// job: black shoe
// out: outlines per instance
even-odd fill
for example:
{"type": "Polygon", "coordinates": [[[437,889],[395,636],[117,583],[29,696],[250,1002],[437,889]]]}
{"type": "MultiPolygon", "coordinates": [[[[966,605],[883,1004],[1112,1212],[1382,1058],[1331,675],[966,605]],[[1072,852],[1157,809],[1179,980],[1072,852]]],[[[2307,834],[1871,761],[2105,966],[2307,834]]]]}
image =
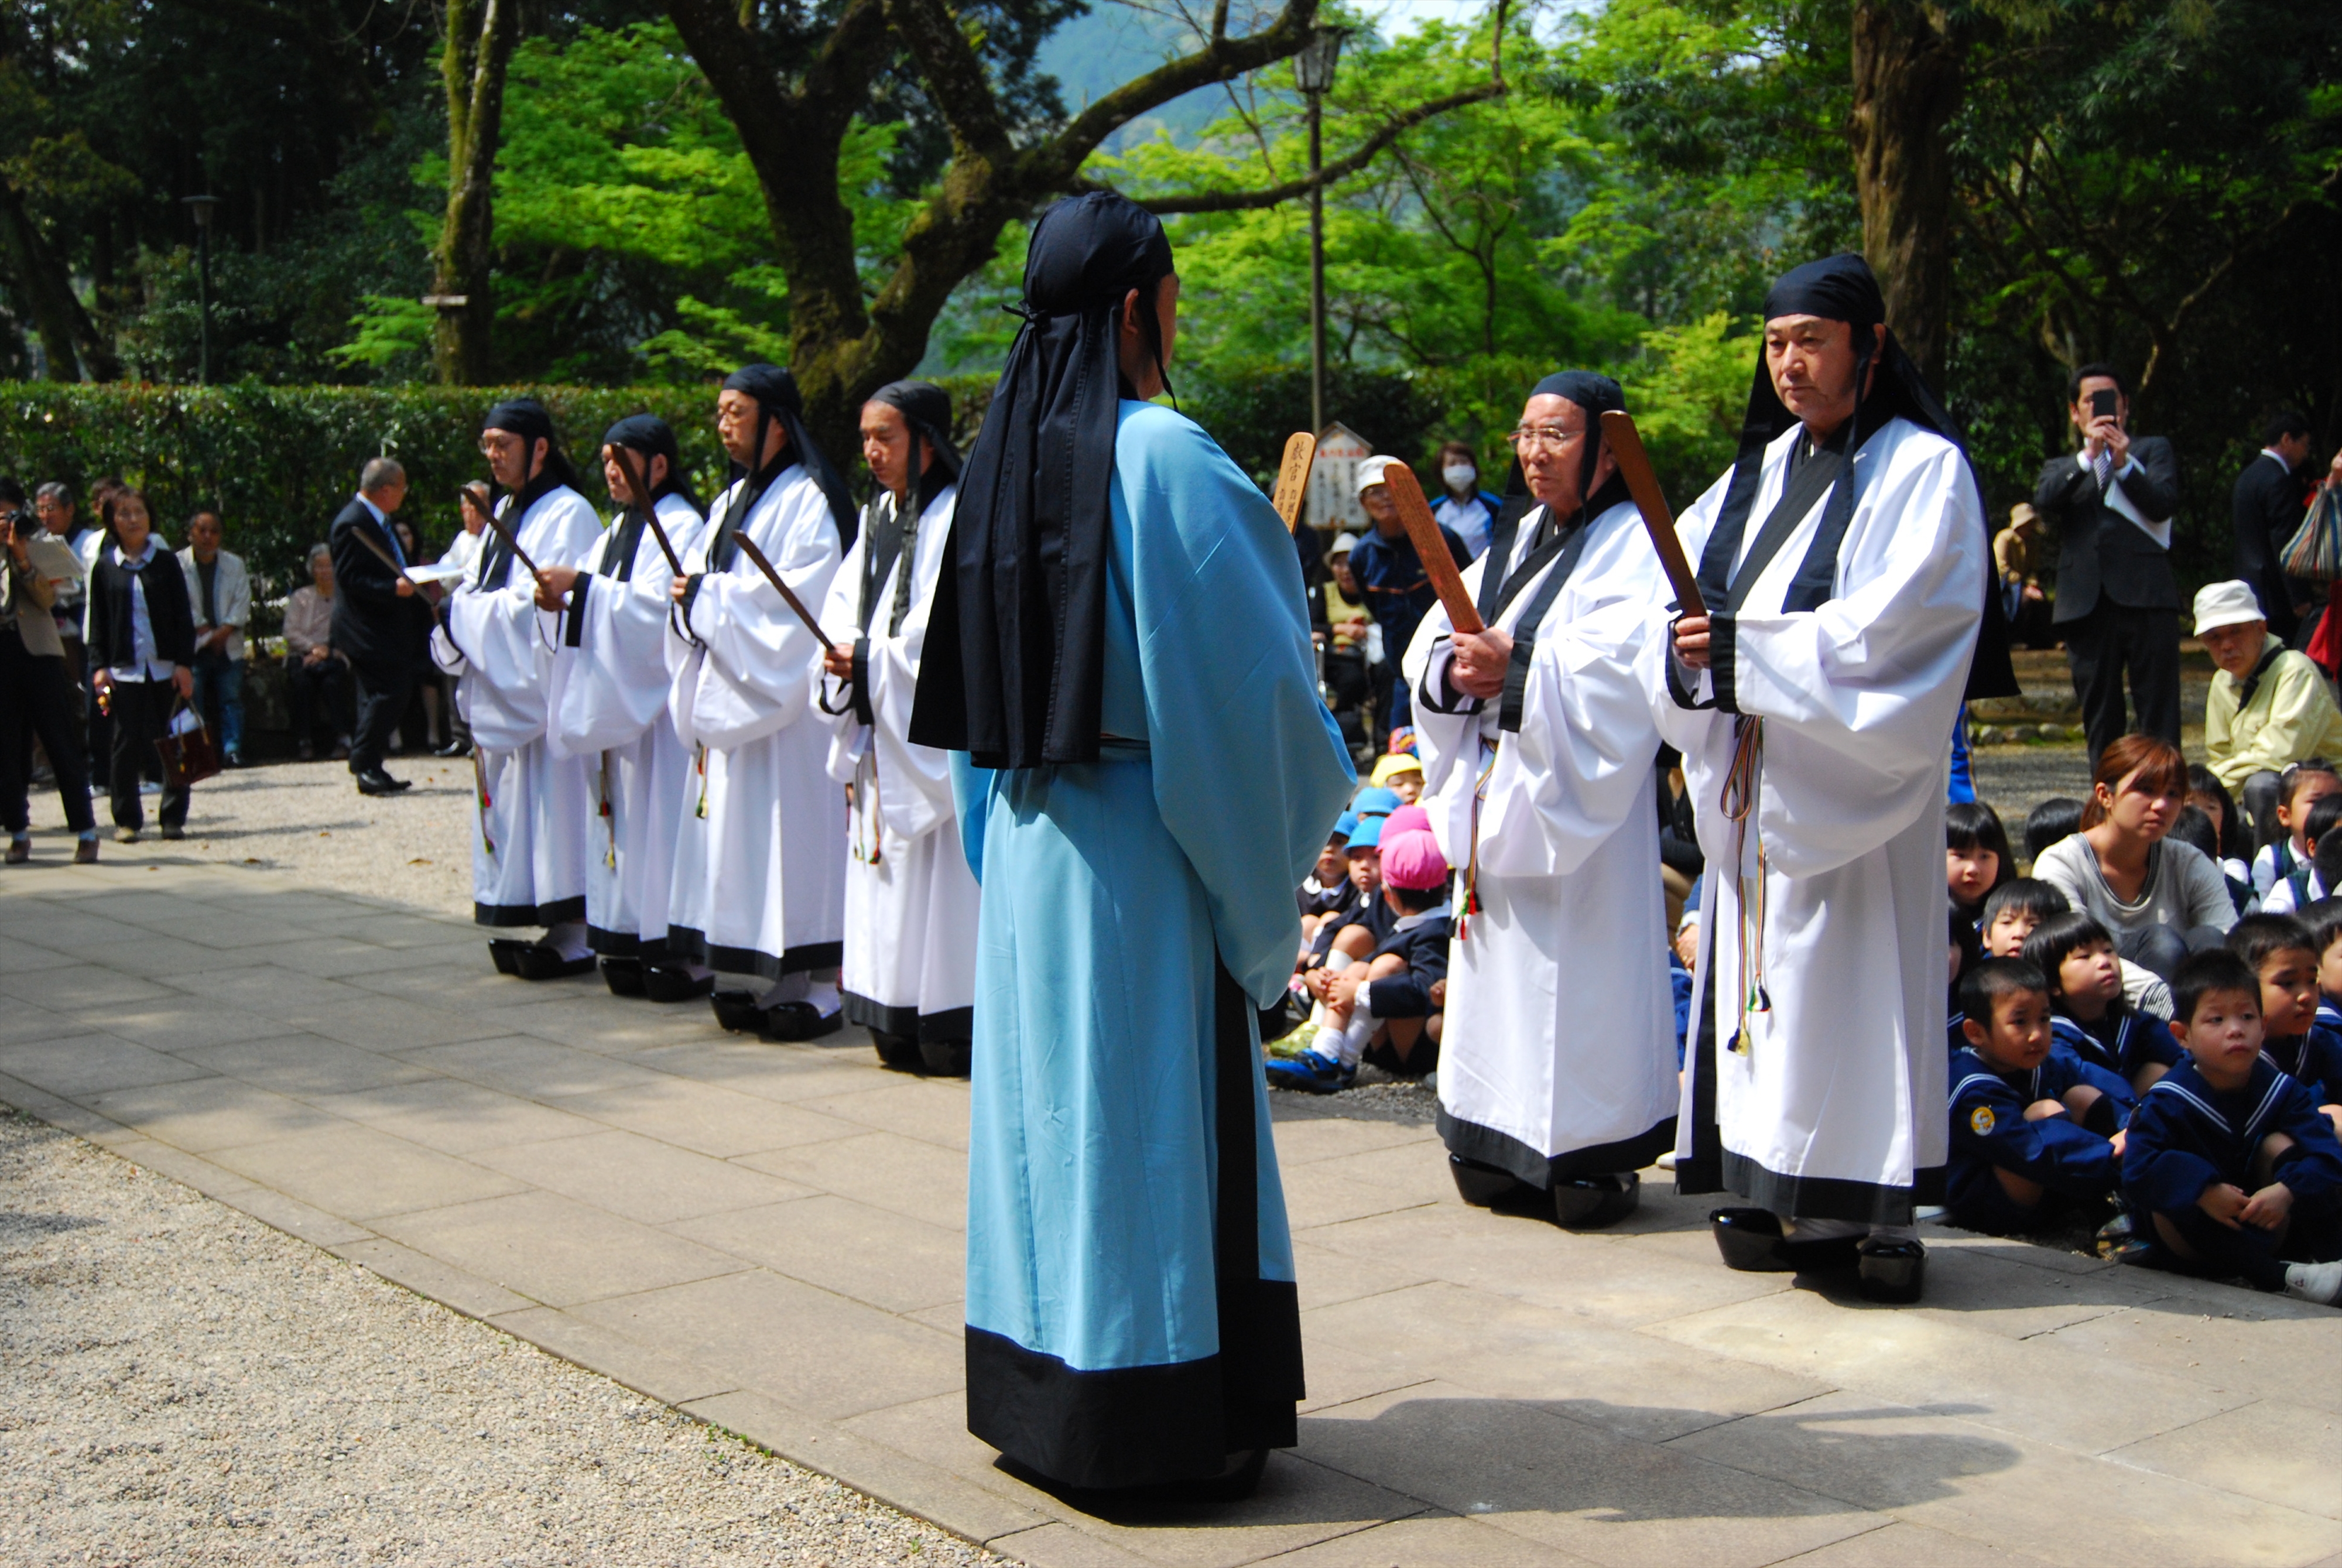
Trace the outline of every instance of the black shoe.
{"type": "Polygon", "coordinates": [[[914,1037],[892,1034],[873,1028],[871,1034],[876,1054],[882,1065],[897,1070],[917,1071],[925,1065],[918,1043],[914,1037]]]}
{"type": "Polygon", "coordinates": [[[1912,1304],[1922,1299],[1926,1267],[1925,1245],[1916,1240],[1896,1242],[1865,1241],[1858,1245],[1858,1287],[1864,1299],[1886,1304],[1912,1304]]]}
{"type": "Polygon", "coordinates": [[[632,956],[604,956],[600,961],[603,976],[612,994],[627,997],[640,997],[646,994],[645,966],[639,958],[632,956]]]}
{"type": "Polygon", "coordinates": [[[1576,1230],[1600,1229],[1617,1223],[1635,1212],[1639,1203],[1639,1174],[1630,1172],[1616,1174],[1587,1176],[1556,1183],[1553,1190],[1556,1221],[1564,1228],[1576,1230]]]}
{"type": "Polygon", "coordinates": [[[643,994],[650,1001],[664,1004],[678,1003],[709,995],[715,988],[714,974],[693,976],[682,964],[653,962],[643,966],[643,994]]]}
{"type": "Polygon", "coordinates": [[[964,1078],[969,1076],[972,1064],[972,1042],[967,1040],[923,1041],[918,1042],[918,1054],[925,1072],[930,1076],[964,1078]]]}
{"type": "Polygon", "coordinates": [[[508,975],[518,975],[518,954],[521,950],[533,944],[517,939],[506,938],[490,938],[488,942],[493,963],[497,972],[508,975]]]}
{"type": "Polygon", "coordinates": [[[1448,1163],[1451,1175],[1464,1202],[1475,1207],[1490,1207],[1513,1195],[1525,1184],[1511,1173],[1491,1165],[1450,1154],[1448,1163]]]}
{"type": "Polygon", "coordinates": [[[842,1027],[842,1008],[826,1015],[821,1014],[807,1001],[783,1002],[763,1011],[762,1032],[766,1039],[787,1042],[804,1042],[826,1036],[842,1027]]]}
{"type": "Polygon", "coordinates": [[[371,769],[355,775],[357,789],[362,794],[377,797],[393,795],[408,787],[407,782],[395,778],[379,769],[371,769]]]}
{"type": "Polygon", "coordinates": [[[532,943],[520,944],[515,954],[515,972],[520,978],[530,981],[545,981],[593,973],[596,958],[590,953],[573,958],[565,957],[556,948],[532,943]]]}
{"type": "Polygon", "coordinates": [[[756,1004],[755,994],[745,990],[715,990],[711,987],[709,996],[712,1010],[720,1026],[731,1033],[761,1034],[764,1015],[756,1004]]]}
{"type": "Polygon", "coordinates": [[[470,743],[458,739],[433,751],[432,755],[445,758],[459,758],[468,755],[471,750],[470,743]]]}
{"type": "Polygon", "coordinates": [[[1785,1238],[1778,1218],[1767,1211],[1752,1208],[1726,1208],[1711,1212],[1710,1226],[1726,1267],[1742,1272],[1781,1272],[1804,1273],[1852,1266],[1857,1262],[1858,1236],[1798,1242],[1785,1238]]]}

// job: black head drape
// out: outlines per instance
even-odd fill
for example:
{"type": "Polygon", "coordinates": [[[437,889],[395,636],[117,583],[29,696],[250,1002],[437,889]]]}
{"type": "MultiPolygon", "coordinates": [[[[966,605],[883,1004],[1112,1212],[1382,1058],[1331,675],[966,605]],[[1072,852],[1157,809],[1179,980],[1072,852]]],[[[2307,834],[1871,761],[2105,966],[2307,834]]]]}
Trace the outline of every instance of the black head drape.
{"type": "Polygon", "coordinates": [[[649,456],[659,455],[667,459],[667,474],[664,480],[649,487],[652,503],[671,494],[681,496],[696,513],[706,511],[689,483],[682,463],[677,438],[666,422],[655,414],[638,414],[625,417],[612,425],[602,439],[605,446],[624,446],[637,454],[641,471],[647,476],[649,456]]]}
{"type": "Polygon", "coordinates": [[[936,461],[918,474],[912,487],[921,512],[947,485],[958,480],[964,463],[950,440],[951,409],[949,395],[940,387],[924,381],[906,379],[890,383],[873,393],[869,400],[893,407],[902,415],[914,435],[926,440],[936,461]]]}
{"type": "MultiPolygon", "coordinates": [[[[1765,299],[1763,320],[1804,314],[1851,325],[1856,355],[1856,413],[1842,435],[1843,466],[1827,494],[1814,547],[1800,566],[1783,607],[1794,611],[1817,608],[1833,594],[1837,554],[1857,499],[1858,483],[1852,455],[1884,424],[1898,415],[1942,436],[1967,453],[1959,429],[1890,330],[1880,343],[1873,329],[1885,321],[1885,302],[1876,276],[1860,255],[1843,254],[1803,265],[1780,276],[1765,299]],[[1876,379],[1867,375],[1876,358],[1876,379]]],[[[1761,484],[1765,449],[1799,422],[1777,396],[1760,345],[1731,481],[1697,572],[1703,593],[1714,605],[1725,604],[1730,568],[1761,484]]],[[[2019,689],[2010,660],[2007,624],[1988,571],[1982,621],[1966,693],[1968,699],[2017,694],[2019,689]]],[[[1983,482],[1970,459],[1971,474],[1982,496],[1983,482]]]]}
{"type": "MultiPolygon", "coordinates": [[[[1025,272],[1022,326],[961,479],[950,564],[939,583],[912,722],[914,741],[971,753],[978,765],[1011,769],[1097,759],[1109,500],[1119,397],[1131,394],[1118,370],[1116,312],[1132,289],[1151,304],[1174,262],[1160,220],[1124,196],[1095,192],[1057,202],[1035,226],[1025,272]]],[[[1154,309],[1139,311],[1151,340],[1158,331],[1154,309]]]]}
{"type": "MultiPolygon", "coordinates": [[[[538,400],[523,397],[495,404],[484,418],[481,432],[499,431],[521,437],[526,449],[525,464],[534,454],[536,440],[547,443],[542,466],[513,495],[505,521],[516,535],[525,514],[536,501],[558,487],[579,488],[579,476],[561,446],[550,414],[538,400]]],[[[507,582],[514,555],[503,539],[491,529],[476,580],[481,586],[499,589],[507,582]]],[[[492,489],[490,505],[493,510],[495,494],[492,489]]]]}
{"type": "Polygon", "coordinates": [[[847,484],[803,423],[803,398],[793,375],[787,369],[759,362],[744,366],[725,379],[721,389],[744,393],[757,403],[759,414],[751,451],[761,454],[768,424],[779,424],[788,435],[790,446],[765,471],[752,474],[736,463],[732,465],[733,476],[747,480],[734,504],[727,508],[710,554],[711,564],[719,568],[730,560],[729,534],[745,522],[768,485],[793,463],[802,463],[823,492],[839,534],[841,550],[850,547],[856,536],[859,514],[847,484]]]}
{"type": "MultiPolygon", "coordinates": [[[[1603,412],[1625,409],[1625,394],[1619,384],[1610,377],[1586,371],[1567,371],[1547,375],[1535,385],[1530,395],[1556,395],[1580,407],[1585,414],[1588,436],[1582,447],[1579,484],[1582,508],[1576,515],[1590,519],[1628,498],[1623,475],[1616,471],[1597,492],[1591,482],[1603,448],[1600,417],[1603,412]]],[[[1555,522],[1566,525],[1571,519],[1558,518],[1555,522]]]]}

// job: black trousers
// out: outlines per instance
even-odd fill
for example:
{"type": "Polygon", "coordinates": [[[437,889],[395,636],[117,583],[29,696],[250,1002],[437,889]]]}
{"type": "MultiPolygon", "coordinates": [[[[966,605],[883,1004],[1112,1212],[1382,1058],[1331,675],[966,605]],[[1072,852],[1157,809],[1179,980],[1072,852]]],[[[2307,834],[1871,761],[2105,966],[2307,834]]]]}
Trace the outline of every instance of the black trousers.
{"type": "Polygon", "coordinates": [[[95,825],[80,744],[74,733],[73,718],[80,695],[69,682],[65,659],[34,655],[13,628],[0,628],[0,826],[12,834],[25,832],[29,825],[28,785],[32,739],[36,734],[49,756],[66,821],[76,832],[86,832],[95,825]]]}
{"type": "Polygon", "coordinates": [[[315,664],[295,656],[285,663],[286,692],[295,742],[316,742],[321,724],[325,727],[325,738],[329,744],[350,733],[350,667],[339,659],[330,657],[315,664]]]}
{"type": "Polygon", "coordinates": [[[2124,687],[2127,674],[2130,702],[2137,709],[2137,732],[2159,737],[2177,747],[2181,735],[2178,634],[2176,612],[2167,609],[2145,609],[2117,604],[2102,596],[2087,614],[2057,625],[2066,641],[2074,686],[2083,712],[2092,768],[2105,747],[2128,732],[2124,687]]]}
{"type": "MultiPolygon", "coordinates": [[[[115,681],[111,686],[112,751],[110,773],[112,817],[116,825],[139,830],[145,824],[139,790],[141,773],[151,764],[159,765],[155,744],[164,737],[177,695],[171,681],[115,681]]],[[[163,826],[182,826],[188,814],[191,791],[166,786],[160,799],[159,814],[163,826]]]]}
{"type": "Polygon", "coordinates": [[[415,679],[412,668],[398,672],[353,665],[356,692],[356,723],[353,732],[348,762],[349,771],[355,775],[382,769],[387,744],[413,699],[415,679]]]}

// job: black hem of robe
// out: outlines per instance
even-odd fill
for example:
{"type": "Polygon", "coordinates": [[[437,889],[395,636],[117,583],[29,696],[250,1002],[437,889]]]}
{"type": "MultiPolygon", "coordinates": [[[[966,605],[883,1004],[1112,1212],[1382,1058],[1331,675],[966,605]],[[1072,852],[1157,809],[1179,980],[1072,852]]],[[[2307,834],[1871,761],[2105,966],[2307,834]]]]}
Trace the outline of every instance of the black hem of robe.
{"type": "Polygon", "coordinates": [[[843,940],[801,944],[776,956],[752,949],[709,944],[703,933],[690,928],[670,926],[666,936],[670,955],[680,961],[695,962],[715,971],[776,980],[787,974],[837,967],[843,961],[843,940]]]}
{"type": "Polygon", "coordinates": [[[587,944],[597,954],[616,957],[639,957],[647,962],[661,962],[668,955],[665,934],[646,937],[632,933],[609,931],[588,924],[587,944]]]}
{"type": "Polygon", "coordinates": [[[929,1043],[957,1043],[973,1039],[973,1005],[925,1015],[914,1006],[889,1005],[848,990],[842,990],[845,1022],[896,1036],[929,1043]]]}
{"type": "Polygon", "coordinates": [[[973,1324],[966,1329],[967,1430],[1011,1460],[1065,1487],[1111,1490],[1210,1477],[1222,1472],[1229,1455],[1255,1449],[1297,1446],[1297,1403],[1305,1395],[1296,1284],[1259,1278],[1258,1185],[1254,1090],[1262,1065],[1255,1041],[1256,1008],[1222,965],[1216,964],[1214,1001],[1214,1130],[1219,1180],[1215,1196],[1219,1352],[1190,1362],[1085,1371],[973,1324]]]}
{"type": "Polygon", "coordinates": [[[475,903],[475,924],[495,927],[551,926],[555,924],[584,920],[586,916],[586,897],[581,894],[574,897],[539,905],[490,905],[475,903]]]}
{"type": "Polygon", "coordinates": [[[1506,1172],[1523,1182],[1544,1190],[1580,1177],[1637,1172],[1676,1145],[1676,1117],[1671,1114],[1644,1132],[1624,1139],[1547,1155],[1507,1134],[1456,1117],[1442,1104],[1436,1109],[1436,1127],[1451,1154],[1506,1172]]]}

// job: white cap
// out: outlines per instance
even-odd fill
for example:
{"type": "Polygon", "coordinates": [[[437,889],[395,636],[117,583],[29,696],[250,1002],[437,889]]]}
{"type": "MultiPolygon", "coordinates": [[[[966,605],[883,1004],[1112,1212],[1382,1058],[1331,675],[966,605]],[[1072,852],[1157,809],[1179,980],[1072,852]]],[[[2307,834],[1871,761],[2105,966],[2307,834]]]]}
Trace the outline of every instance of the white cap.
{"type": "Polygon", "coordinates": [[[1359,535],[1346,532],[1337,535],[1327,548],[1326,554],[1329,559],[1334,556],[1351,553],[1359,542],[1359,535]]]}
{"type": "Polygon", "coordinates": [[[1389,455],[1377,454],[1363,459],[1357,464],[1356,473],[1356,486],[1360,494],[1370,486],[1383,483],[1385,468],[1402,460],[1389,455]]]}
{"type": "Polygon", "coordinates": [[[2240,579],[2208,584],[2199,589],[2193,603],[2196,634],[2246,623],[2266,621],[2266,614],[2252,586],[2240,579]]]}

